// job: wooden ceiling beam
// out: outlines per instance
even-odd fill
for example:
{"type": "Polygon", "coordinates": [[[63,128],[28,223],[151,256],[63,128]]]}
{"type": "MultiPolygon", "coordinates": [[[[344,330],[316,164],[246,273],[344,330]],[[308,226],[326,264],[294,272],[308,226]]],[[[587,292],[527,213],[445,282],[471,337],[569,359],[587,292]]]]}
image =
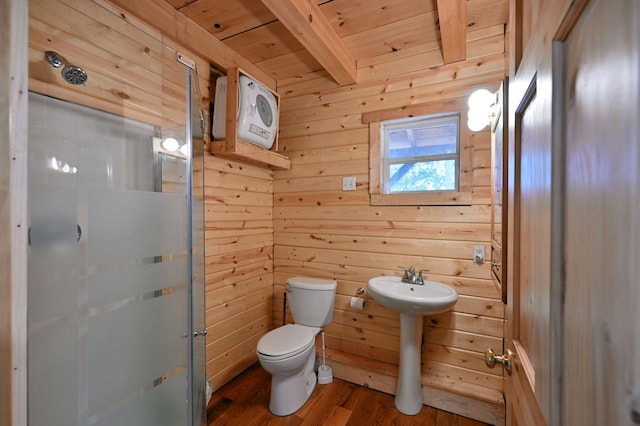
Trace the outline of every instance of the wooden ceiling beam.
{"type": "Polygon", "coordinates": [[[311,0],[261,0],[262,2],[312,55],[341,86],[352,84],[356,82],[356,61],[347,50],[343,43],[319,7],[311,0]]]}
{"type": "Polygon", "coordinates": [[[437,4],[441,39],[444,63],[448,63],[462,61],[466,59],[466,0],[437,0],[437,4]]]}

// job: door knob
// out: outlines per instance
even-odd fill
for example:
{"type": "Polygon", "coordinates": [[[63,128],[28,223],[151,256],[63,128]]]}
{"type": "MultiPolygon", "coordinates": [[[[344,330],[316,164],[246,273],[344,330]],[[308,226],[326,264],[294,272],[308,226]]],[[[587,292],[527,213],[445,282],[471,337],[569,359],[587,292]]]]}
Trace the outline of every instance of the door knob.
{"type": "Polygon", "coordinates": [[[497,364],[501,364],[505,369],[510,376],[512,372],[513,360],[514,353],[511,350],[507,349],[503,355],[496,355],[492,349],[488,349],[485,353],[485,362],[489,367],[493,368],[497,364]]]}

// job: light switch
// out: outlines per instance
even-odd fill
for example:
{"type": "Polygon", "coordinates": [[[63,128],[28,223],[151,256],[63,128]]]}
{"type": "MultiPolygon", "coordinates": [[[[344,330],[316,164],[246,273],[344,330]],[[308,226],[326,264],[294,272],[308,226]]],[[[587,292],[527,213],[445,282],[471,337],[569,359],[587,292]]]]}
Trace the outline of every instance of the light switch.
{"type": "Polygon", "coordinates": [[[484,263],[485,259],[485,246],[474,246],[473,249],[473,261],[478,264],[484,263]]]}

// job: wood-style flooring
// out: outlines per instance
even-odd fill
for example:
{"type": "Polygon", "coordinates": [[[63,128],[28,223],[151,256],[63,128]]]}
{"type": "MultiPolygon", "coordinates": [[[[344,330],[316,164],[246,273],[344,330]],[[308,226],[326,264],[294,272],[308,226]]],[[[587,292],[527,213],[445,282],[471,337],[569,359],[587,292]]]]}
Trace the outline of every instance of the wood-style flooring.
{"type": "Polygon", "coordinates": [[[485,426],[484,423],[433,408],[425,405],[417,416],[408,416],[401,413],[394,407],[394,396],[334,378],[333,383],[317,386],[310,398],[302,408],[290,416],[280,417],[273,415],[268,408],[271,376],[257,363],[213,394],[207,410],[208,425],[322,425],[340,426],[345,425],[353,426],[368,425],[485,426]]]}

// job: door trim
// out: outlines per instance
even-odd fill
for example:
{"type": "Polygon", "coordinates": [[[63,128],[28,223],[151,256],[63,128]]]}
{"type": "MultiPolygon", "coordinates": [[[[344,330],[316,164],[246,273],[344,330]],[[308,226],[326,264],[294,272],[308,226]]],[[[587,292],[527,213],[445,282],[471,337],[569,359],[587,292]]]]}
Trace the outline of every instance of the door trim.
{"type": "Polygon", "coordinates": [[[549,425],[562,424],[563,402],[564,317],[564,268],[565,250],[564,237],[565,197],[566,193],[565,180],[565,130],[565,111],[566,63],[565,46],[564,42],[554,41],[552,45],[552,120],[551,129],[552,133],[551,150],[551,194],[550,285],[550,307],[549,378],[550,382],[549,391],[549,425]]]}

